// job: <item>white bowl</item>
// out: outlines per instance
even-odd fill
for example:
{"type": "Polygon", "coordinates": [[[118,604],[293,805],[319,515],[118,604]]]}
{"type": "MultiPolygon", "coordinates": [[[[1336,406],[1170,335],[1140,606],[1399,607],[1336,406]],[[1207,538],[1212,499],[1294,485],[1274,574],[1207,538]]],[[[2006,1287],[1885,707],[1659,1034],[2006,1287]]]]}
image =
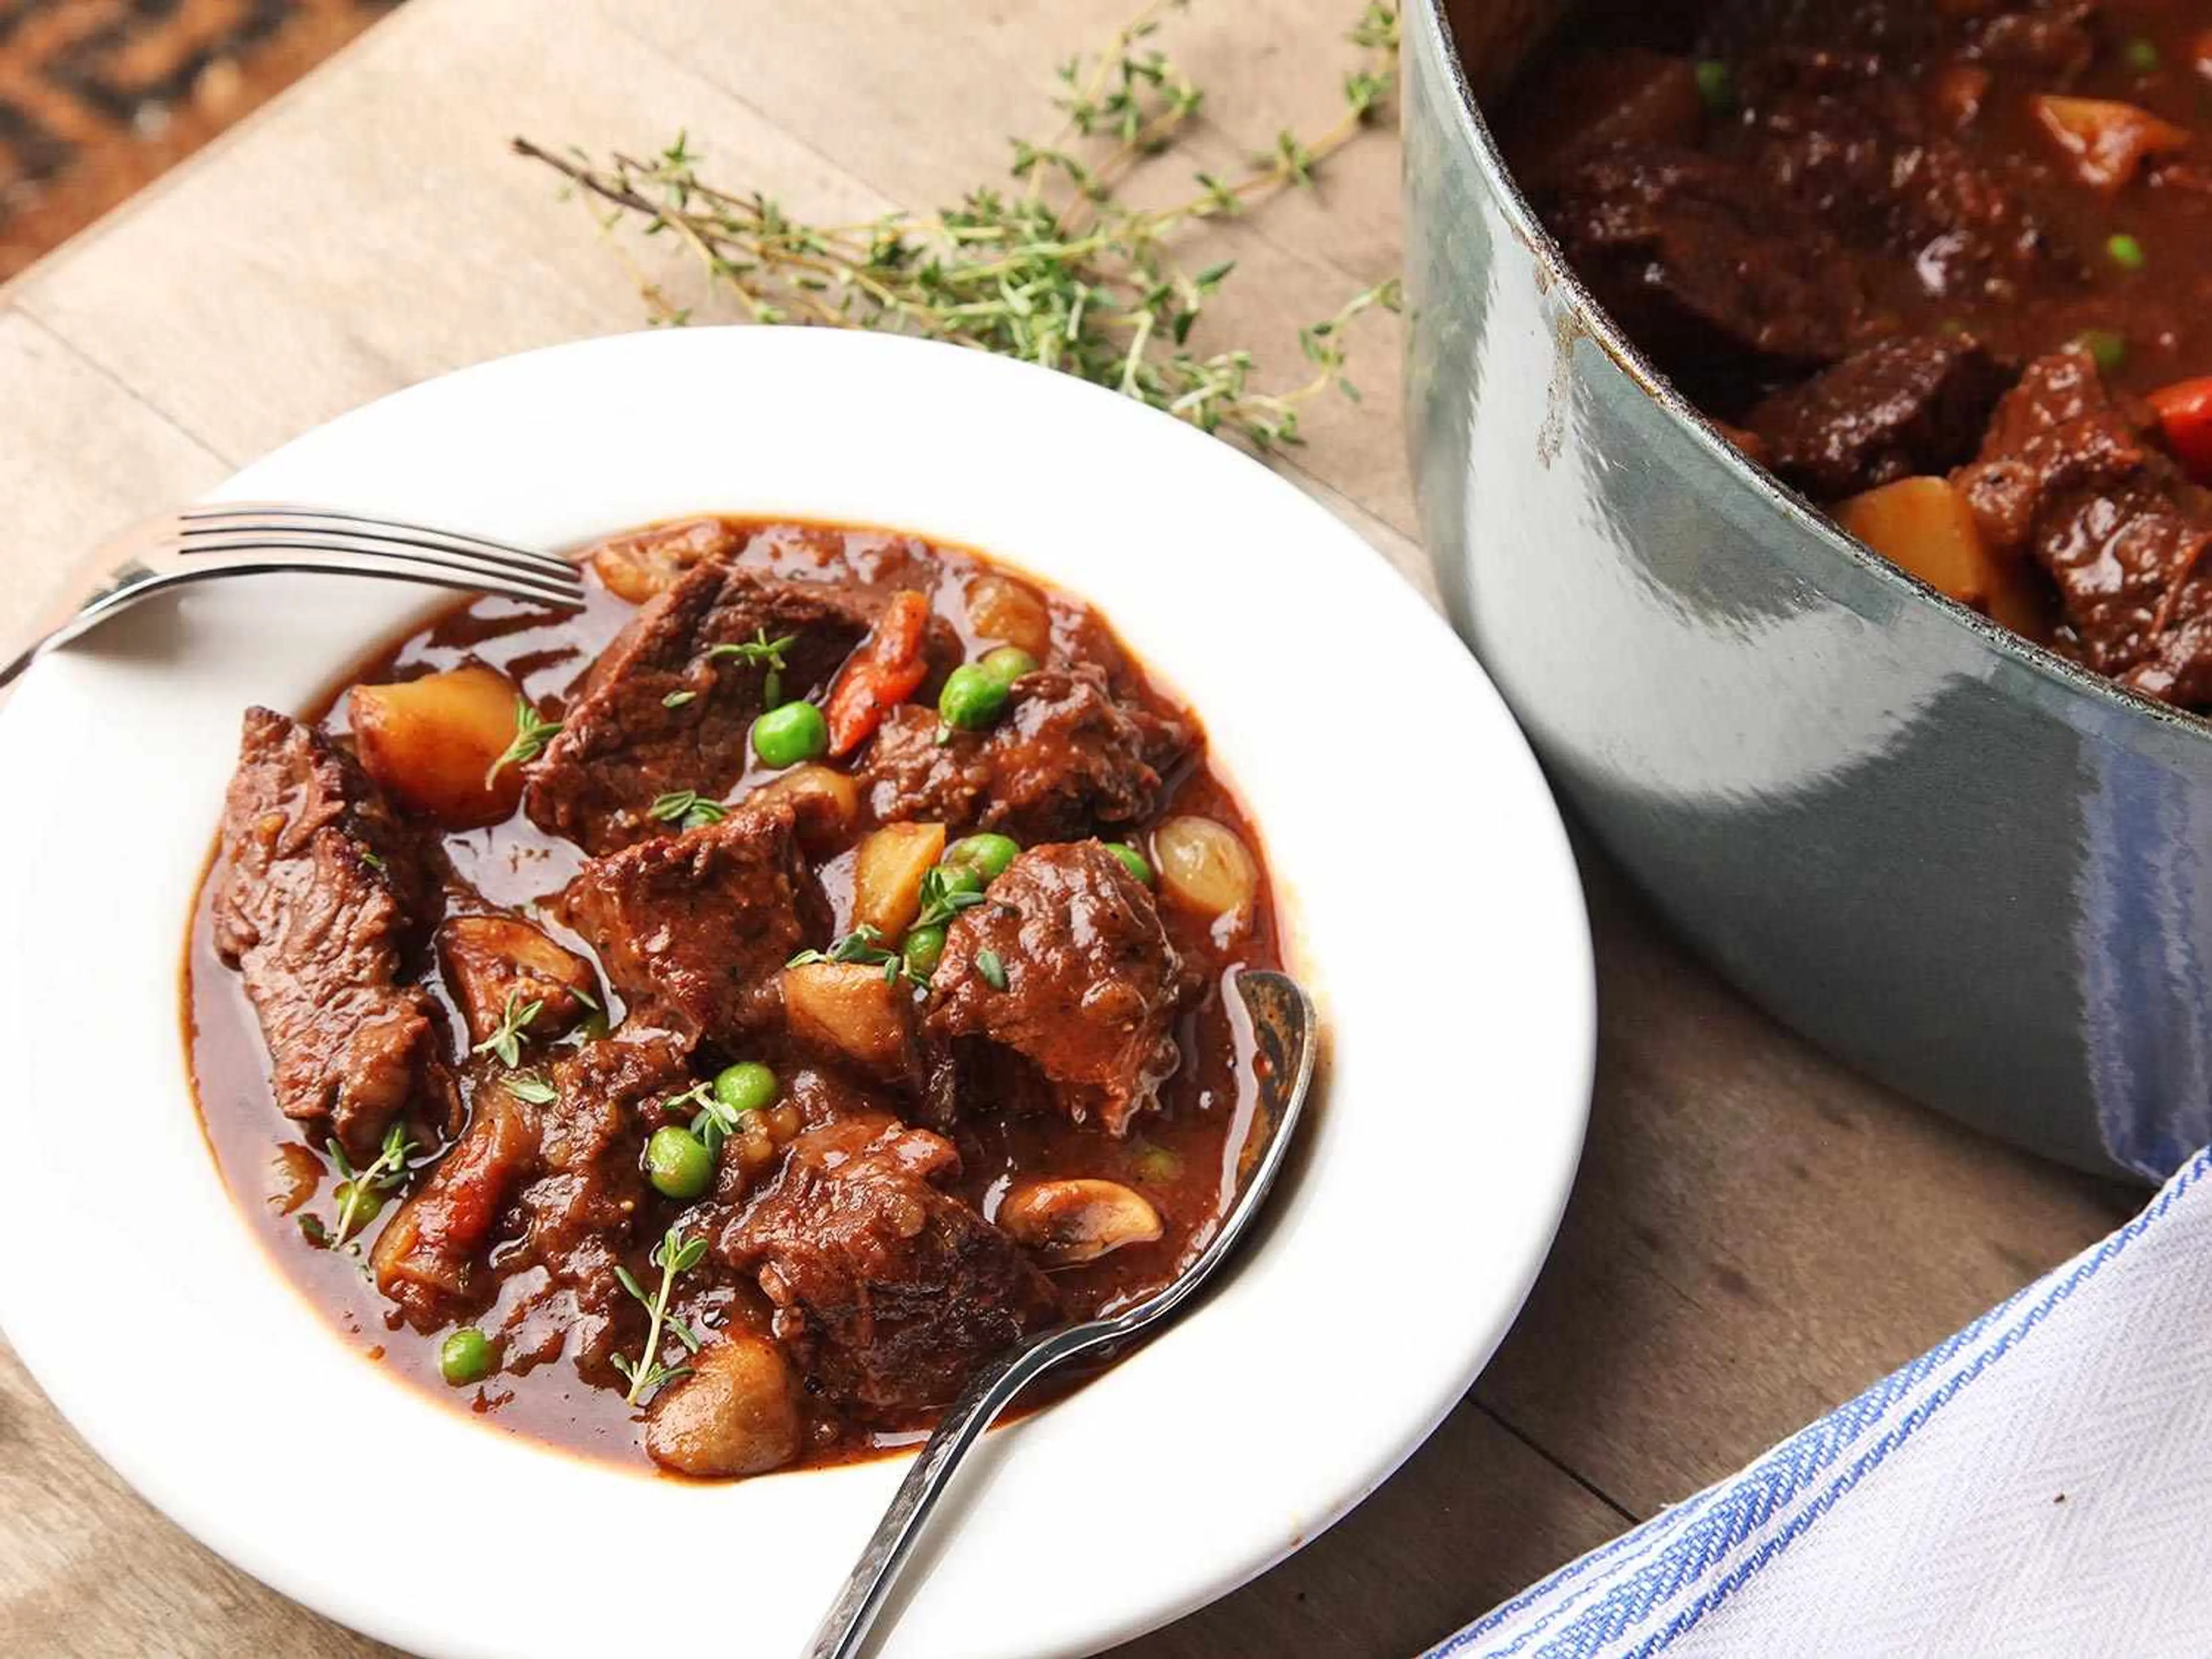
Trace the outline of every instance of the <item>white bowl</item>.
{"type": "MultiPolygon", "coordinates": [[[[958,349],[829,331],[738,328],[608,337],[494,362],[414,388],[333,422],[244,471],[220,493],[375,510],[550,546],[696,509],[880,523],[979,547],[1088,597],[1199,711],[1260,827],[1289,913],[1293,963],[1322,1006],[1329,1060],[1306,1147],[1259,1243],[1197,1313],[1068,1401],[993,1436],[942,1520],[885,1652],[966,1659],[1085,1652],[1131,1637],[1218,1596],[1313,1538],[1392,1473],[1462,1394],[1500,1340],[1544,1257],[1578,1156],[1594,1056],[1593,969],[1574,864],[1540,775],[1491,686],[1443,623],[1351,532],[1285,481],[1188,427],[1074,380],[958,349]]],[[[274,1270],[219,1181],[189,1097],[178,983],[187,916],[248,702],[301,707],[368,647],[427,608],[422,593],[327,578],[239,580],[149,606],[31,673],[0,719],[0,1050],[9,1066],[0,1177],[0,1322],[49,1395],[106,1459],[177,1522],[249,1572],[348,1626],[424,1654],[605,1656],[680,1600],[707,1605],[732,1652],[800,1650],[902,1473],[898,1459],[711,1487],[579,1460],[471,1419],[366,1362],[274,1270]]]]}

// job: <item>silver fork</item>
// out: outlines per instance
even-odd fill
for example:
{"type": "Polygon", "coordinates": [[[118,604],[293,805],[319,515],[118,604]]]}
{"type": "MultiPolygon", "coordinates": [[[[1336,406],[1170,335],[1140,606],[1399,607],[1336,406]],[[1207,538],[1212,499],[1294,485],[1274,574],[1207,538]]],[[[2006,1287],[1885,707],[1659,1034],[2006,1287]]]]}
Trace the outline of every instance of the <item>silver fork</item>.
{"type": "Polygon", "coordinates": [[[223,503],[169,512],[126,532],[103,550],[101,572],[58,623],[34,633],[19,652],[0,657],[0,688],[8,685],[45,653],[84,635],[153,593],[191,583],[240,575],[283,572],[319,572],[492,593],[566,610],[581,606],[584,588],[575,566],[556,555],[527,550],[485,538],[337,510],[281,503],[223,503]]]}

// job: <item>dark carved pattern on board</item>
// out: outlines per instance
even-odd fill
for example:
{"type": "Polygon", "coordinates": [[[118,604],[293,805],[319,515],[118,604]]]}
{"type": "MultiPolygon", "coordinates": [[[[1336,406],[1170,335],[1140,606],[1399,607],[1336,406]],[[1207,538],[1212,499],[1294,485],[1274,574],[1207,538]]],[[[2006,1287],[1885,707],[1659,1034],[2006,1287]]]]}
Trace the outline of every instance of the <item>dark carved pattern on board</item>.
{"type": "Polygon", "coordinates": [[[0,0],[0,278],[5,277],[143,185],[349,40],[398,0],[0,0]]]}

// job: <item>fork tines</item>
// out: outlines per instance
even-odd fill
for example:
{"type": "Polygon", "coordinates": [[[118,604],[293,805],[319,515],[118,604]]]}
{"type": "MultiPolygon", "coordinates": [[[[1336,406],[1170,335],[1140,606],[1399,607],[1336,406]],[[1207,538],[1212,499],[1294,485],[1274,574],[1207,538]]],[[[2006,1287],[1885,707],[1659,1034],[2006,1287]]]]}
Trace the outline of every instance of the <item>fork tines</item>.
{"type": "Polygon", "coordinates": [[[343,511],[286,504],[233,503],[190,507],[178,514],[178,547],[184,556],[221,556],[226,562],[261,554],[303,568],[432,582],[571,608],[581,605],[584,590],[577,568],[565,559],[478,536],[343,511]]]}

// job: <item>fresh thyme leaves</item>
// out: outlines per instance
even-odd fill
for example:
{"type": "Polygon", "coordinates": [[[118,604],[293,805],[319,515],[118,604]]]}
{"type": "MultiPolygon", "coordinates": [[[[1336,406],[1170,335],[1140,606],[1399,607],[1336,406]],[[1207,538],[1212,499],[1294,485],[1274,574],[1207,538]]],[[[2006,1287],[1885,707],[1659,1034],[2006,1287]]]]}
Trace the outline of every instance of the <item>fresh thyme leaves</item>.
{"type": "Polygon", "coordinates": [[[648,1259],[660,1272],[657,1291],[649,1296],[626,1267],[617,1265],[614,1272],[623,1289],[649,1312],[648,1330],[640,1358],[635,1362],[617,1352],[611,1362],[629,1384],[625,1403],[635,1406],[659,1387],[690,1372],[687,1365],[667,1366],[660,1358],[664,1332],[673,1336],[687,1353],[696,1353],[702,1343],[684,1322],[667,1311],[676,1278],[695,1267],[705,1255],[708,1243],[704,1236],[686,1240],[679,1225],[672,1225],[648,1259]]]}
{"type": "Polygon", "coordinates": [[[485,787],[489,789],[508,766],[526,764],[541,755],[553,737],[562,730],[562,721],[543,720],[526,698],[518,698],[515,711],[515,732],[509,744],[486,774],[485,787]]]}
{"type": "MultiPolygon", "coordinates": [[[[563,173],[608,233],[626,222],[684,246],[712,287],[757,323],[799,322],[914,333],[1038,362],[1114,388],[1201,428],[1264,449],[1299,442],[1298,410],[1329,389],[1358,398],[1345,374],[1345,329],[1362,312],[1400,304],[1395,279],[1356,295],[1334,316],[1303,331],[1310,378],[1287,391],[1259,390],[1250,350],[1192,349],[1192,330],[1234,262],[1186,270],[1171,245],[1178,230],[1240,214],[1265,198],[1310,185],[1329,159],[1381,120],[1393,94],[1399,23],[1396,4],[1370,0],[1348,38],[1361,56],[1342,81],[1343,108],[1333,125],[1307,136],[1287,129],[1235,175],[1196,174],[1197,191],[1164,207],[1135,208],[1119,194],[1131,173],[1184,138],[1205,95],[1150,40],[1177,0],[1155,0],[1098,51],[1060,66],[1061,130],[1045,142],[1013,141],[1012,189],[982,184],[933,216],[894,215],[866,223],[821,228],[794,221],[763,192],[726,190],[704,180],[685,136],[649,159],[615,152],[602,164],[516,138],[514,149],[563,173]]],[[[653,323],[682,324],[691,313],[641,272],[640,289],[653,323]]]]}
{"type": "Polygon", "coordinates": [[[827,951],[811,949],[800,951],[787,961],[787,967],[797,967],[825,963],[881,965],[886,983],[896,983],[902,975],[916,986],[927,986],[927,977],[912,971],[901,953],[884,946],[882,934],[872,926],[864,924],[835,941],[827,951]]]}
{"type": "Polygon", "coordinates": [[[686,831],[722,821],[727,815],[726,807],[717,801],[699,795],[696,791],[684,790],[661,794],[648,807],[649,816],[658,821],[676,823],[679,829],[686,831]]]}
{"type": "Polygon", "coordinates": [[[361,861],[380,873],[386,872],[388,867],[386,860],[379,854],[373,851],[363,850],[360,854],[361,861]]]}
{"type": "Polygon", "coordinates": [[[1008,978],[1003,963],[995,951],[986,948],[975,951],[973,960],[977,973],[995,990],[1005,991],[1008,986],[1008,978]]]}
{"type": "Polygon", "coordinates": [[[523,1002],[518,991],[508,993],[498,1026],[488,1038],[474,1046],[471,1054],[490,1053],[510,1072],[520,1065],[521,1041],[528,1028],[544,1009],[542,998],[523,1002]]]}
{"type": "Polygon", "coordinates": [[[984,896],[979,888],[969,888],[957,884],[963,879],[975,879],[969,872],[950,872],[945,865],[934,866],[923,875],[920,889],[921,907],[912,927],[915,929],[947,924],[962,911],[982,902],[984,896]]]}
{"type": "Polygon", "coordinates": [[[672,1118],[687,1107],[697,1109],[690,1127],[691,1133],[704,1146],[710,1159],[716,1158],[724,1141],[738,1129],[743,1114],[723,1103],[715,1093],[711,1082],[701,1082],[687,1091],[662,1103],[661,1110],[672,1118]]]}
{"type": "Polygon", "coordinates": [[[698,692],[690,690],[680,690],[668,694],[663,700],[663,707],[672,709],[679,708],[687,705],[696,699],[698,692]]]}
{"type": "Polygon", "coordinates": [[[558,1097],[556,1089],[544,1079],[533,1073],[515,1072],[504,1081],[509,1093],[530,1104],[543,1105],[553,1103],[558,1097]]]}
{"type": "Polygon", "coordinates": [[[377,1158],[367,1169],[356,1172],[341,1144],[334,1138],[326,1144],[332,1162],[343,1178],[337,1190],[337,1209],[335,1231],[325,1234],[326,1247],[334,1249],[343,1246],[357,1229],[374,1218],[383,1206],[385,1195],[402,1184],[406,1177],[407,1161],[416,1149],[403,1125],[394,1123],[387,1132],[377,1158]]]}
{"type": "Polygon", "coordinates": [[[772,710],[781,703],[781,676],[787,665],[783,653],[795,642],[796,635],[785,635],[772,641],[766,636],[764,629],[757,629],[755,639],[751,641],[719,644],[708,649],[708,659],[732,658],[743,663],[764,665],[767,671],[763,681],[763,707],[772,710]]]}

